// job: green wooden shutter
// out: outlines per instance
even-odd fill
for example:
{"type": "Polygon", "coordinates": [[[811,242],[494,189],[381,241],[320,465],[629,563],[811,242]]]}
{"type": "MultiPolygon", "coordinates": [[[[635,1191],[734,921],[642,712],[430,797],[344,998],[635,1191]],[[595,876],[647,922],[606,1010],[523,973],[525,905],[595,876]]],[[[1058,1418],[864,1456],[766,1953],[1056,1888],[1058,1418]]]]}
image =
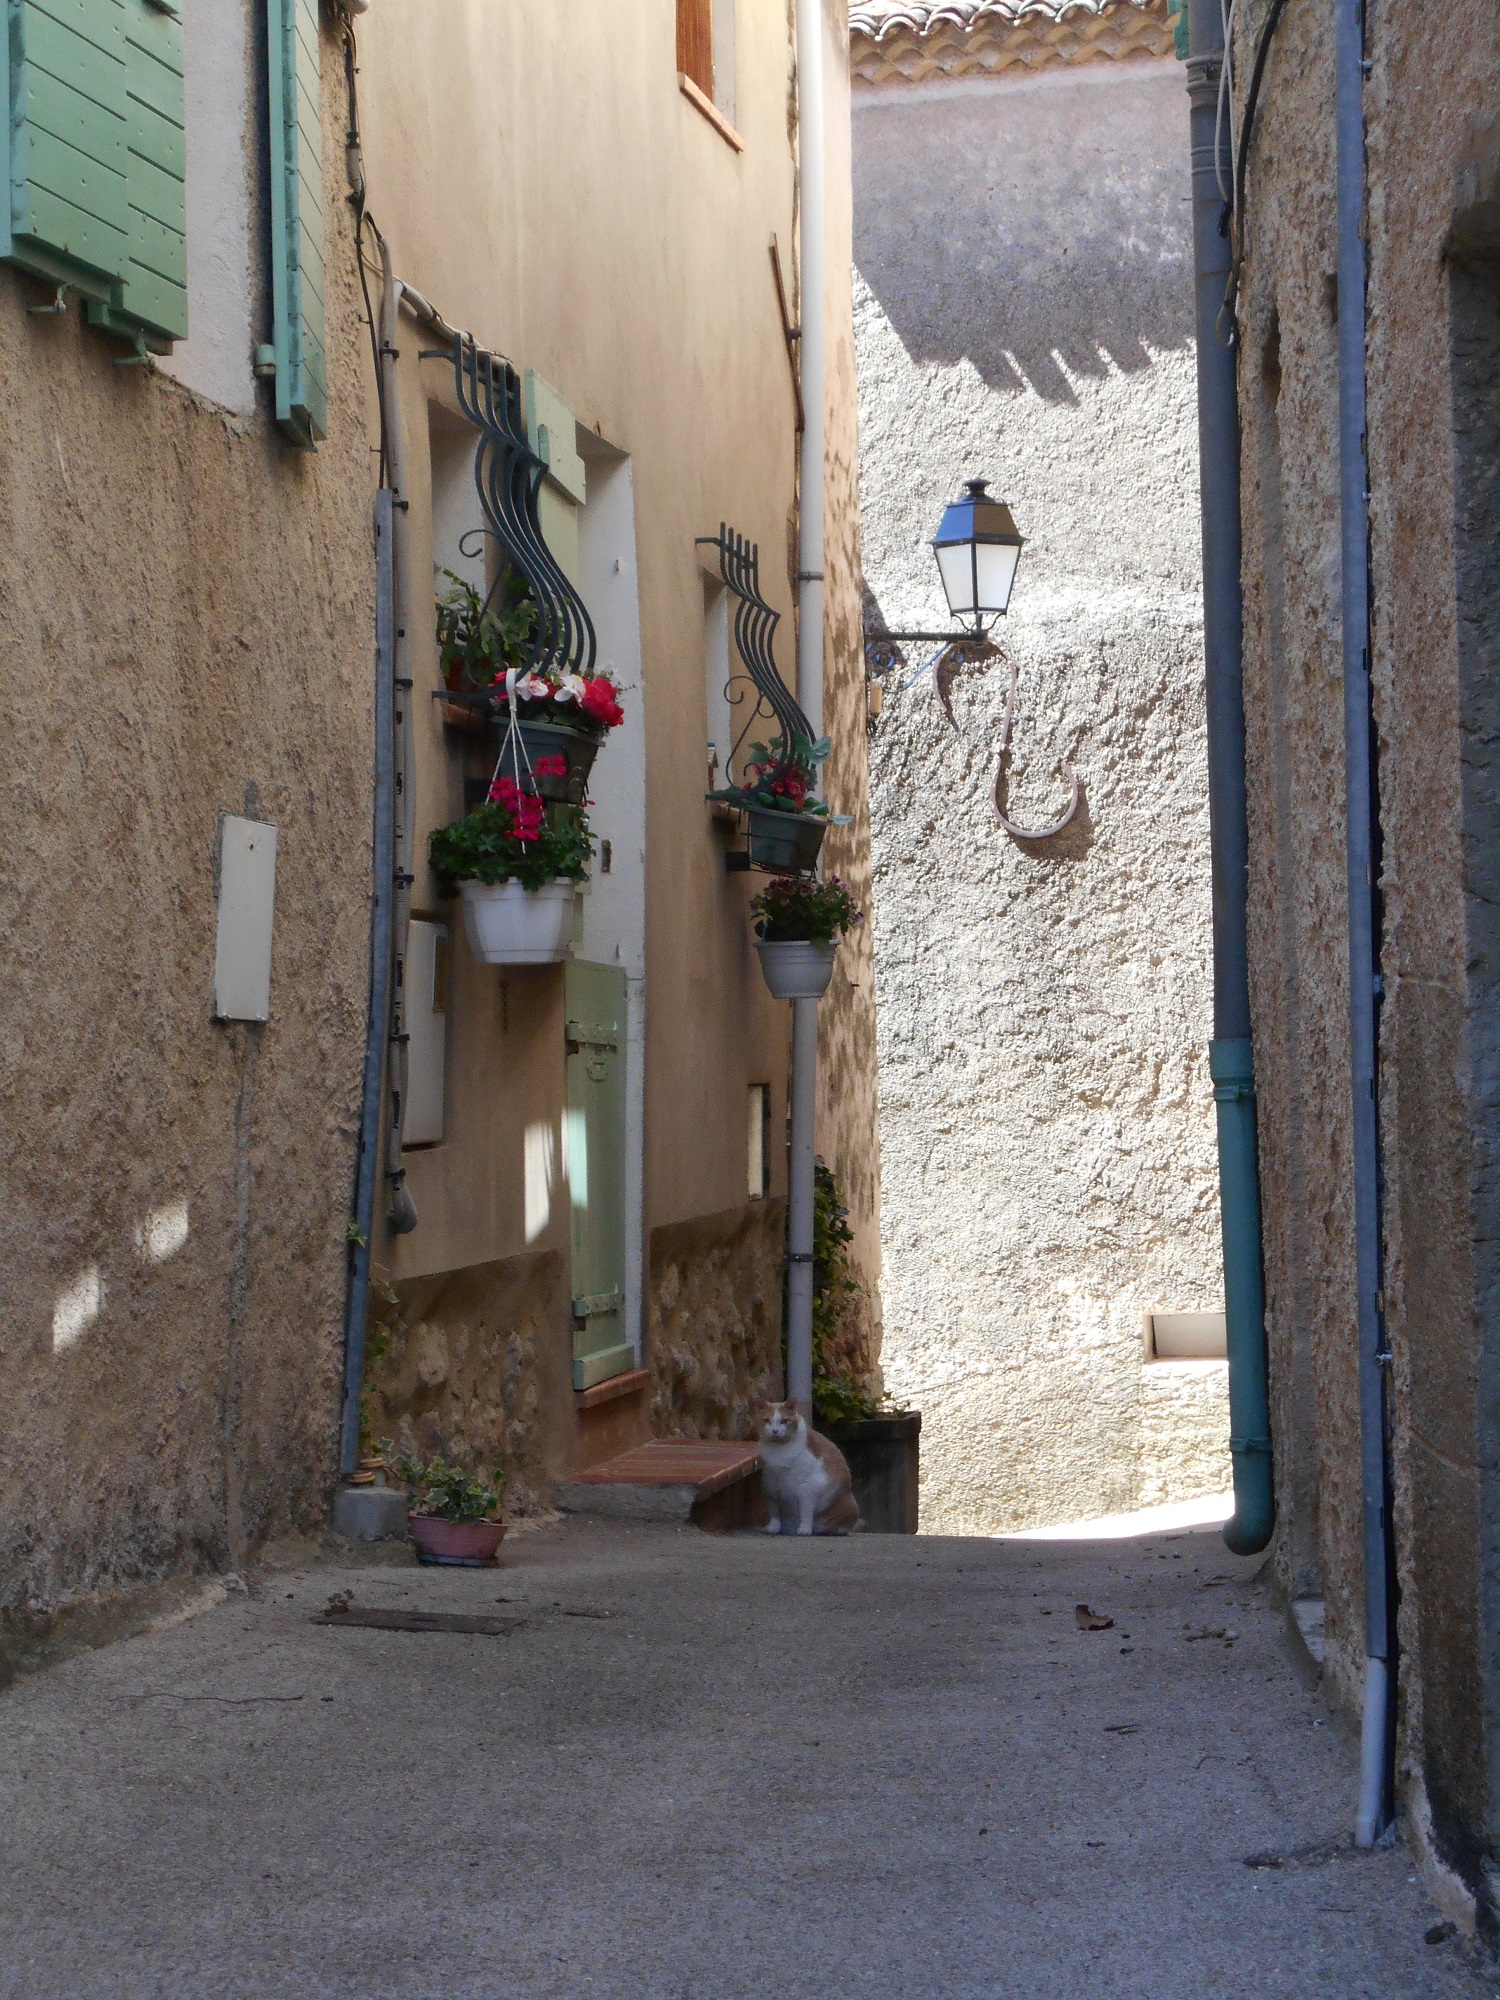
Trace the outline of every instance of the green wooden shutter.
{"type": "Polygon", "coordinates": [[[276,406],[277,420],[296,442],[309,447],[325,436],[327,422],[324,241],[318,0],[268,0],[269,107],[271,132],[272,258],[276,406]]]}
{"type": "Polygon", "coordinates": [[[109,307],[91,306],[89,317],[115,331],[146,334],[148,346],[164,347],[187,334],[184,100],[182,22],[176,7],[167,0],[112,0],[121,18],[125,64],[128,143],[128,244],[119,286],[109,307]]]}
{"type": "Polygon", "coordinates": [[[123,13],[116,0],[6,0],[6,34],[0,47],[8,121],[8,199],[0,208],[0,254],[45,279],[72,286],[91,299],[110,301],[125,270],[129,245],[127,70],[123,13]]]}
{"type": "Polygon", "coordinates": [[[635,1367],[634,1351],[626,1336],[624,1301],[626,978],[621,968],[572,960],[564,967],[567,1058],[568,1173],[572,1221],[573,1385],[578,1392],[635,1367]]]}

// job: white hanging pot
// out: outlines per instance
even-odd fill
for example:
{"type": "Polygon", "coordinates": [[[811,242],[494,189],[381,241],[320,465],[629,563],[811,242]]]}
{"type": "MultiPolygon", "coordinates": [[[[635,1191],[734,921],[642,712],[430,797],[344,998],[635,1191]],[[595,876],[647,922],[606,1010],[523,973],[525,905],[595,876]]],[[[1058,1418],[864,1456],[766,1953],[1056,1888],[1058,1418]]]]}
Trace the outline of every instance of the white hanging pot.
{"type": "Polygon", "coordinates": [[[759,955],[763,976],[772,995],[778,999],[814,999],[822,996],[830,984],[837,945],[832,942],[758,940],[755,947],[759,955]]]}
{"type": "Polygon", "coordinates": [[[461,886],[466,936],[475,958],[484,964],[515,965],[558,963],[565,959],[571,943],[576,886],[571,880],[559,879],[529,891],[513,880],[493,885],[467,880],[461,886]]]}

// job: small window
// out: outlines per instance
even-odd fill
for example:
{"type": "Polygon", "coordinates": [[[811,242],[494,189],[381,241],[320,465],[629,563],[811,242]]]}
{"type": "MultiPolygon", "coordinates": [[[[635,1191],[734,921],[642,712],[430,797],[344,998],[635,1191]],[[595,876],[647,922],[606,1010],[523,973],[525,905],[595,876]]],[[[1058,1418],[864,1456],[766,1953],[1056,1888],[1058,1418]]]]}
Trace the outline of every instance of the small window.
{"type": "Polygon", "coordinates": [[[764,1199],[769,1191],[769,1150],[770,1090],[766,1084],[750,1084],[748,1091],[748,1195],[753,1200],[764,1199]]]}
{"type": "Polygon", "coordinates": [[[1150,1358],[1157,1360],[1225,1360],[1227,1353],[1225,1313],[1219,1312],[1154,1313],[1149,1316],[1150,1358]]]}
{"type": "Polygon", "coordinates": [[[743,142],[735,129],[736,69],[735,0],[677,0],[677,65],[681,89],[736,150],[743,150],[743,142]]]}

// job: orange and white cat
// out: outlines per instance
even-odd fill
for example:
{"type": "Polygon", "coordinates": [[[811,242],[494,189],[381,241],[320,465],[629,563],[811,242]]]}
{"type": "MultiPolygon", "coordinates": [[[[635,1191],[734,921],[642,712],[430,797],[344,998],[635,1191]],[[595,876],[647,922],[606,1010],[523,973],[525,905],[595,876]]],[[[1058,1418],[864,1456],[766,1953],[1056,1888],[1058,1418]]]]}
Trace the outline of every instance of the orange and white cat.
{"type": "Polygon", "coordinates": [[[860,1514],[852,1492],[851,1474],[843,1455],[831,1441],[810,1429],[793,1398],[784,1402],[760,1404],[758,1422],[763,1491],[771,1513],[766,1533],[844,1534],[860,1526],[860,1514]]]}

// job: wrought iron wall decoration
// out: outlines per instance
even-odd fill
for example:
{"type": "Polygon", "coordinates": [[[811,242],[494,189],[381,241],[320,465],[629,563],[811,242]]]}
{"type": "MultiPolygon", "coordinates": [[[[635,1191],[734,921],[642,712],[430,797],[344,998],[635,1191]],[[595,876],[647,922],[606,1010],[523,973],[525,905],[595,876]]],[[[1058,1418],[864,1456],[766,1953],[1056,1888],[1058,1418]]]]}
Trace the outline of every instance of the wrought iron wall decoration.
{"type": "Polygon", "coordinates": [[[811,747],[815,734],[809,720],[781,678],[774,659],[773,642],[780,615],[760,596],[757,546],[722,523],[717,537],[698,537],[695,545],[718,550],[720,577],[735,599],[734,630],[736,647],[747,672],[730,675],[724,692],[733,711],[744,707],[752,689],[756,697],[736,735],[723,768],[726,782],[732,777],[736,758],[751,727],[761,718],[775,722],[789,744],[800,737],[811,747]]]}
{"type": "Polygon", "coordinates": [[[1004,658],[1008,671],[1008,690],[1002,718],[990,799],[994,816],[1003,829],[1017,840],[1034,841],[1050,838],[1065,829],[1075,817],[1080,801],[1080,783],[1074,767],[1064,762],[1061,771],[1071,790],[1067,806],[1060,816],[1042,827],[1027,828],[1008,817],[1004,795],[1008,786],[1011,740],[1018,697],[1018,671],[1015,659],[983,635],[952,636],[934,633],[898,634],[866,631],[865,640],[866,678],[881,681],[905,662],[903,641],[941,641],[936,650],[901,684],[903,693],[915,686],[929,671],[933,673],[938,697],[951,724],[957,727],[950,701],[951,680],[963,666],[988,658],[1004,658]]]}
{"type": "MultiPolygon", "coordinates": [[[[482,434],[475,455],[475,479],[488,533],[498,541],[529,587],[537,608],[537,625],[523,672],[554,670],[590,675],[598,646],[588,609],[547,545],[539,521],[538,496],[548,467],[531,447],[526,433],[520,376],[509,362],[482,349],[468,336],[455,333],[451,348],[460,409],[482,434]]],[[[489,612],[506,581],[502,569],[486,593],[485,608],[489,612]]]]}

